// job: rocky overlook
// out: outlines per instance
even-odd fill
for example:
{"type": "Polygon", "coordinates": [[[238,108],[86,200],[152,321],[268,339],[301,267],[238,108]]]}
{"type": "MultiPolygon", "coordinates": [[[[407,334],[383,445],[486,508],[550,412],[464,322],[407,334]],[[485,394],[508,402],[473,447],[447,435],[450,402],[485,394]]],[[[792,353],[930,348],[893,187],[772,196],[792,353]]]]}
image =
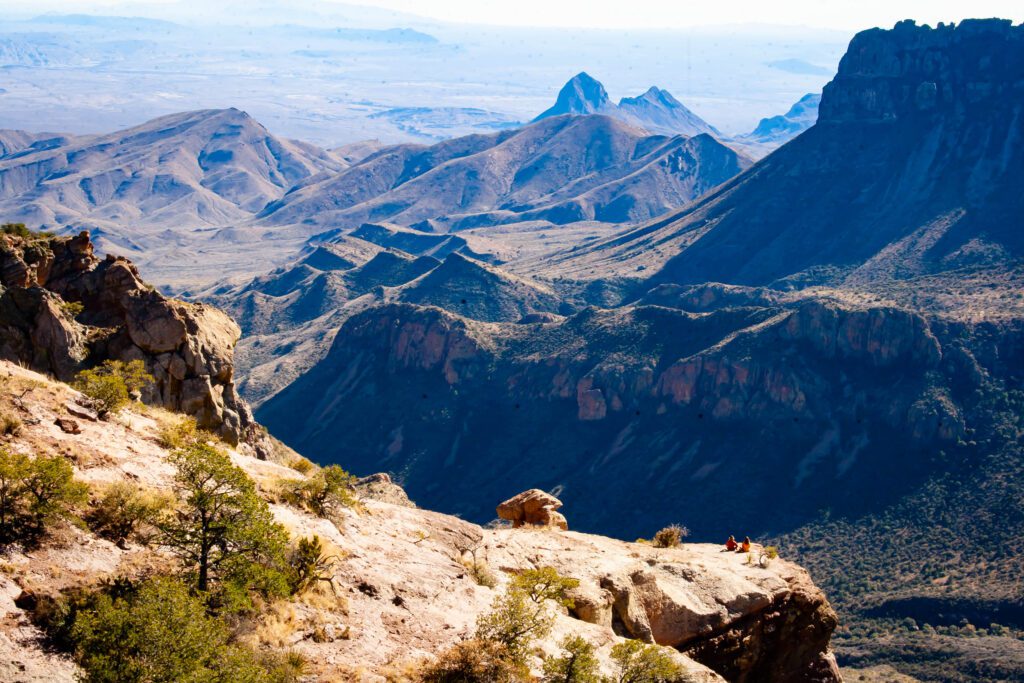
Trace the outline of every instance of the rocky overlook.
{"type": "Polygon", "coordinates": [[[97,258],[87,232],[73,237],[55,237],[26,234],[0,234],[0,332],[0,357],[68,381],[81,369],[95,366],[106,360],[142,360],[155,382],[143,389],[143,401],[192,415],[205,428],[213,429],[236,444],[243,443],[265,455],[264,439],[246,403],[237,394],[234,383],[233,348],[241,333],[237,325],[223,313],[209,306],[168,299],[144,282],[129,260],[112,256],[97,258]]]}
{"type": "MultiPolygon", "coordinates": [[[[229,448],[229,455],[270,502],[273,515],[294,539],[316,533],[336,559],[331,566],[331,588],[268,605],[262,613],[249,617],[238,638],[265,652],[289,652],[304,657],[306,680],[339,680],[370,683],[418,681],[417,670],[452,645],[472,635],[476,621],[517,574],[530,568],[549,567],[580,582],[572,591],[573,607],[556,611],[552,634],[530,658],[535,670],[544,658],[559,654],[556,644],[572,633],[594,644],[600,667],[608,671],[610,648],[629,639],[666,645],[689,681],[704,683],[767,681],[837,683],[841,680],[828,640],[837,622],[834,611],[803,569],[780,557],[763,565],[716,545],[690,544],[666,548],[535,526],[493,529],[414,507],[384,474],[356,484],[359,503],[328,520],[281,500],[282,482],[304,480],[309,474],[229,448]],[[494,579],[481,584],[473,572],[485,571],[494,579]]],[[[37,606],[61,592],[94,589],[115,578],[123,584],[170,565],[170,558],[162,545],[132,541],[114,543],[86,529],[68,525],[33,553],[9,548],[0,575],[0,678],[21,683],[71,683],[82,672],[70,658],[48,649],[37,625],[37,606]]],[[[0,410],[14,410],[26,421],[21,432],[3,442],[7,450],[61,453],[73,463],[75,476],[97,492],[122,481],[144,491],[170,491],[172,471],[158,435],[175,416],[161,411],[134,411],[107,422],[82,421],[80,432],[68,436],[55,424],[65,402],[77,398],[69,387],[9,363],[0,362],[5,392],[0,398],[0,410]],[[21,394],[15,403],[9,390],[21,394]]]]}

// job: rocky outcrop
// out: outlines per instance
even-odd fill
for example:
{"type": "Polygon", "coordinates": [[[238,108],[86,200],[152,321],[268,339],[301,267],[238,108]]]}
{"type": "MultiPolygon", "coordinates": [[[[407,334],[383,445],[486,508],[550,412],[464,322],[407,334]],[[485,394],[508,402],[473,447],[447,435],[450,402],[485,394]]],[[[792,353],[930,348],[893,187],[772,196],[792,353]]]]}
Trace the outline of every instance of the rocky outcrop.
{"type": "Polygon", "coordinates": [[[686,544],[674,549],[660,549],[577,533],[552,534],[539,530],[498,530],[493,539],[485,536],[482,542],[491,565],[515,567],[522,552],[539,566],[551,566],[581,582],[573,591],[572,616],[623,636],[672,647],[708,667],[730,682],[834,683],[842,680],[830,649],[830,637],[838,622],[834,609],[802,568],[778,558],[764,567],[747,562],[746,555],[724,552],[720,546],[686,544]]]}
{"type": "Polygon", "coordinates": [[[564,115],[584,115],[598,113],[607,113],[614,107],[603,85],[584,71],[569,80],[560,90],[554,105],[536,117],[535,122],[550,117],[564,115]]]}
{"type": "Polygon", "coordinates": [[[513,528],[518,528],[526,525],[558,528],[564,530],[568,529],[566,518],[556,510],[562,507],[561,501],[554,496],[538,489],[529,489],[503,502],[497,506],[496,511],[499,518],[513,523],[513,528]]]}
{"type": "Polygon", "coordinates": [[[760,611],[714,629],[712,633],[684,645],[681,649],[690,656],[713,669],[731,682],[777,681],[791,683],[828,683],[842,680],[834,655],[828,650],[831,634],[838,624],[838,617],[823,594],[803,571],[791,565],[779,567],[779,575],[787,584],[789,592],[773,597],[760,611]]]}
{"type": "Polygon", "coordinates": [[[751,132],[741,137],[741,141],[764,144],[773,147],[783,144],[806,130],[816,122],[821,95],[816,93],[808,93],[797,102],[784,114],[761,119],[756,128],[751,132]]]}
{"type": "Polygon", "coordinates": [[[4,289],[0,302],[0,356],[69,381],[77,371],[109,360],[142,360],[156,381],[143,390],[143,401],[192,415],[202,427],[214,430],[233,443],[246,443],[265,456],[265,438],[244,401],[236,393],[233,374],[233,348],[241,332],[231,319],[212,307],[169,299],[145,283],[129,260],[113,256],[97,259],[87,232],[72,237],[0,235],[0,272],[4,289]]]}
{"type": "Polygon", "coordinates": [[[693,136],[704,134],[721,137],[719,132],[680,102],[667,91],[656,87],[651,87],[641,95],[634,97],[623,97],[617,105],[611,101],[603,85],[584,71],[569,80],[559,92],[555,104],[537,117],[534,121],[561,115],[578,115],[601,114],[616,118],[655,134],[670,136],[680,135],[693,136]]]}
{"type": "Polygon", "coordinates": [[[811,301],[801,305],[788,318],[780,331],[783,339],[804,341],[825,357],[840,359],[850,358],[866,361],[877,368],[898,363],[911,364],[926,368],[935,368],[941,360],[941,348],[924,317],[906,310],[878,307],[863,309],[847,309],[829,302],[811,301]]]}
{"type": "Polygon", "coordinates": [[[405,491],[399,485],[395,484],[387,473],[377,473],[356,479],[354,486],[358,497],[405,507],[416,507],[408,497],[405,491]]]}

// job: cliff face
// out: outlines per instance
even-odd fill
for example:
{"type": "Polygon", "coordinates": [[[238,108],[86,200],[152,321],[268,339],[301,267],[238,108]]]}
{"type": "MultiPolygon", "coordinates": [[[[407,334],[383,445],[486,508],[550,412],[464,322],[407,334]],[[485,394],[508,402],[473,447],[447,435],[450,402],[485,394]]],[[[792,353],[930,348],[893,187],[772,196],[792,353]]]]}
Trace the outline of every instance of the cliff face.
{"type": "MultiPolygon", "coordinates": [[[[559,654],[558,643],[567,635],[580,635],[594,645],[603,673],[611,673],[610,648],[628,638],[666,645],[694,683],[752,682],[756,681],[837,683],[841,680],[829,645],[837,616],[803,569],[781,557],[761,566],[718,545],[686,544],[669,549],[570,531],[536,528],[485,528],[457,518],[411,506],[400,490],[379,475],[357,485],[360,506],[343,509],[333,522],[280,502],[270,505],[275,518],[287,528],[293,540],[317,534],[334,560],[330,567],[333,586],[269,606],[264,613],[252,616],[241,637],[265,650],[295,652],[306,658],[309,680],[341,680],[362,683],[416,680],[411,674],[432,657],[474,633],[476,623],[515,574],[529,568],[550,567],[581,582],[573,592],[574,608],[555,611],[554,630],[537,645],[547,655],[559,654]],[[479,585],[468,569],[476,561],[494,574],[494,586],[479,585]]],[[[55,530],[67,542],[45,544],[30,554],[10,549],[0,576],[0,679],[31,683],[72,683],[80,672],[69,658],[46,648],[29,615],[36,598],[71,588],[92,587],[112,575],[134,578],[172,564],[159,544],[112,543],[80,527],[55,530]]],[[[128,482],[144,491],[170,491],[172,471],[157,437],[164,414],[134,414],[106,423],[83,421],[78,434],[64,434],[54,422],[74,392],[50,379],[8,363],[0,362],[5,387],[36,386],[21,396],[0,393],[0,409],[17,411],[26,420],[22,432],[5,442],[7,449],[37,451],[55,448],[72,454],[76,477],[99,490],[112,482],[128,482]]],[[[270,499],[279,498],[280,482],[304,477],[294,470],[229,449],[229,455],[270,499]]],[[[529,666],[539,674],[541,658],[530,656],[529,666]]]]}
{"type": "Polygon", "coordinates": [[[988,116],[1009,106],[1024,93],[1024,32],[1009,19],[969,20],[957,24],[942,24],[933,29],[908,20],[897,24],[892,30],[873,29],[856,34],[840,64],[836,78],[825,86],[818,114],[821,122],[856,122],[889,121],[917,117],[927,113],[952,116],[963,119],[970,114],[988,116]]]}
{"type": "Polygon", "coordinates": [[[69,238],[0,236],[0,283],[4,287],[0,303],[0,357],[70,381],[76,372],[108,360],[142,360],[156,382],[143,390],[143,401],[195,416],[201,426],[214,430],[235,443],[247,443],[264,455],[263,437],[244,401],[236,394],[233,375],[233,348],[241,332],[232,320],[218,310],[206,306],[168,299],[143,282],[134,266],[126,259],[109,256],[103,261],[95,257],[88,233],[69,238]]]}
{"type": "Polygon", "coordinates": [[[361,474],[384,468],[401,474],[415,500],[483,522],[490,518],[490,501],[532,486],[564,488],[563,499],[578,510],[583,527],[630,537],[648,532],[653,519],[682,519],[704,538],[731,533],[732,525],[763,531],[788,527],[826,507],[854,514],[895,498],[933,471],[935,452],[959,448],[972,428],[973,392],[1020,358],[1018,329],[996,326],[982,334],[972,327],[950,326],[901,309],[795,298],[772,305],[729,307],[698,313],[656,306],[584,311],[568,319],[530,324],[479,323],[436,309],[397,304],[357,313],[343,326],[326,358],[260,409],[259,417],[282,440],[322,461],[344,462],[361,474]],[[760,501],[780,495],[786,503],[766,506],[760,501]],[[728,500],[728,519],[723,519],[722,500],[728,500]]]}

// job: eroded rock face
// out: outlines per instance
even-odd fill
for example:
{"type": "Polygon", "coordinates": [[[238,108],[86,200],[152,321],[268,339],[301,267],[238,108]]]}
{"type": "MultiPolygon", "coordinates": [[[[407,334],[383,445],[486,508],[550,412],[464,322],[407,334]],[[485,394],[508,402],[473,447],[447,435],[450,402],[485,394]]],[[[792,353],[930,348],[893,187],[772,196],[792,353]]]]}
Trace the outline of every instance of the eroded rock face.
{"type": "Polygon", "coordinates": [[[649,536],[651,521],[683,520],[702,538],[726,537],[730,531],[713,512],[727,499],[734,522],[754,531],[771,529],[822,507],[860,506],[866,496],[905,486],[933,466],[931,454],[958,446],[972,427],[971,396],[986,378],[1020,356],[1020,332],[1003,325],[988,331],[956,326],[897,307],[810,297],[755,307],[744,296],[742,304],[695,312],[654,305],[582,311],[557,323],[534,326],[475,322],[432,308],[392,304],[359,312],[342,327],[329,354],[302,378],[260,408],[260,417],[280,439],[322,462],[336,458],[361,475],[383,469],[403,472],[403,481],[417,502],[482,521],[491,520],[494,503],[532,486],[554,490],[586,527],[628,537],[649,536]],[[802,511],[757,505],[758,497],[783,491],[802,511]],[[342,438],[349,447],[342,460],[336,446],[342,438]],[[739,480],[750,495],[736,495],[739,480]]]}
{"type": "Polygon", "coordinates": [[[875,29],[856,34],[840,64],[837,77],[825,88],[819,111],[819,121],[891,120],[937,109],[950,109],[1014,97],[1014,89],[1019,93],[1024,39],[1024,33],[1008,19],[963,20],[959,25],[941,24],[936,28],[917,26],[910,20],[900,22],[890,31],[875,29]]]}
{"type": "Polygon", "coordinates": [[[355,489],[360,497],[404,507],[416,507],[401,487],[393,482],[389,474],[385,473],[378,473],[357,479],[355,483],[355,489]]]}
{"type": "Polygon", "coordinates": [[[130,261],[118,257],[96,258],[87,232],[70,238],[24,238],[11,235],[0,236],[0,281],[4,288],[0,303],[0,356],[68,381],[80,370],[107,360],[142,360],[156,381],[144,390],[143,401],[195,416],[200,426],[214,430],[233,443],[247,443],[263,456],[266,452],[265,438],[244,401],[236,393],[233,375],[233,348],[241,332],[232,320],[216,309],[169,299],[146,284],[130,261]]]}
{"type": "Polygon", "coordinates": [[[771,597],[767,604],[760,604],[749,615],[729,624],[721,624],[710,633],[679,648],[688,655],[713,669],[729,681],[744,683],[767,680],[789,683],[828,683],[842,680],[834,655],[828,650],[831,635],[838,623],[837,615],[821,592],[804,572],[789,565],[779,566],[779,575],[790,587],[787,593],[771,597]]]}

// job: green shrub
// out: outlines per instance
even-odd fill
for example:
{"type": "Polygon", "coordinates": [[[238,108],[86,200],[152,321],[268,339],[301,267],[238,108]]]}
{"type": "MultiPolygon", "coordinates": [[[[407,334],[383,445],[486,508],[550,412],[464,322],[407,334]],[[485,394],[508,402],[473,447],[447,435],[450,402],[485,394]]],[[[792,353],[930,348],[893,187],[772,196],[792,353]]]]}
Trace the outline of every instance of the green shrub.
{"type": "Polygon", "coordinates": [[[331,465],[321,469],[308,479],[298,482],[291,497],[296,502],[320,517],[329,518],[334,517],[342,508],[354,505],[356,501],[353,490],[356,478],[337,465],[331,465]]]}
{"type": "Polygon", "coordinates": [[[198,443],[171,453],[170,460],[176,468],[175,487],[180,503],[179,509],[161,521],[163,542],[180,558],[194,587],[202,593],[217,588],[216,603],[231,611],[251,609],[252,604],[248,594],[253,591],[266,595],[284,596],[290,593],[286,559],[287,531],[275,521],[265,501],[258,496],[253,482],[241,469],[233,465],[227,455],[208,444],[198,443]]]}
{"type": "Polygon", "coordinates": [[[229,642],[229,631],[223,622],[208,614],[206,603],[191,594],[187,586],[173,578],[157,578],[142,584],[136,591],[124,596],[98,595],[90,607],[78,612],[70,632],[76,658],[85,673],[81,679],[87,683],[174,683],[181,681],[210,682],[218,681],[246,683],[282,683],[295,680],[301,668],[301,660],[278,658],[266,659],[247,648],[229,642]]]}
{"type": "Polygon", "coordinates": [[[116,413],[130,402],[132,395],[154,381],[152,377],[146,373],[142,360],[134,360],[127,363],[114,360],[107,360],[99,367],[78,372],[73,386],[95,402],[101,415],[116,413]]]}
{"type": "Polygon", "coordinates": [[[327,556],[319,536],[314,535],[309,538],[301,538],[291,555],[289,565],[291,569],[290,587],[292,595],[300,594],[308,590],[320,582],[331,582],[333,578],[333,568],[335,557],[327,556]]]}
{"type": "Polygon", "coordinates": [[[73,651],[72,629],[79,614],[94,607],[99,594],[83,587],[74,587],[58,595],[45,594],[39,595],[30,614],[32,620],[45,634],[50,644],[65,652],[73,651]]]}
{"type": "Polygon", "coordinates": [[[478,585],[493,589],[498,583],[497,577],[485,562],[475,558],[463,560],[463,564],[470,576],[478,585]]]}
{"type": "Polygon", "coordinates": [[[544,675],[542,680],[546,683],[601,683],[599,662],[596,656],[594,647],[584,637],[571,635],[564,638],[560,645],[563,651],[562,656],[549,658],[545,660],[543,667],[544,675]]]}
{"type": "Polygon", "coordinates": [[[658,531],[654,537],[654,543],[657,547],[666,548],[671,548],[679,546],[682,540],[689,536],[689,530],[684,526],[677,524],[673,524],[658,531]]]}
{"type": "Polygon", "coordinates": [[[157,437],[158,442],[162,446],[169,449],[181,449],[202,441],[208,441],[215,438],[213,434],[200,429],[194,417],[183,415],[171,422],[162,426],[157,437]]]}
{"type": "Polygon", "coordinates": [[[34,234],[28,229],[24,223],[5,223],[0,225],[0,229],[4,234],[19,237],[28,240],[33,238],[34,234]]]}
{"type": "Polygon", "coordinates": [[[305,458],[300,456],[293,459],[289,464],[290,468],[302,474],[307,475],[316,467],[312,462],[305,458]]]}
{"type": "Polygon", "coordinates": [[[79,302],[70,302],[62,301],[60,305],[61,309],[65,316],[73,320],[84,311],[84,305],[79,302]]]}
{"type": "Polygon", "coordinates": [[[524,663],[533,641],[548,636],[554,619],[546,604],[550,600],[563,607],[573,608],[573,601],[568,596],[568,591],[580,585],[578,580],[561,576],[553,568],[545,567],[540,569],[528,570],[515,577],[503,593],[495,601],[490,612],[481,616],[477,623],[477,639],[499,642],[506,647],[510,656],[517,662],[524,663]]]}
{"type": "Polygon", "coordinates": [[[13,453],[0,446],[0,545],[18,541],[32,543],[38,541],[52,524],[61,519],[73,518],[73,508],[87,500],[88,489],[85,484],[75,481],[72,468],[62,456],[39,456],[32,458],[20,453],[13,453]]]}
{"type": "Polygon", "coordinates": [[[613,646],[610,656],[617,668],[617,675],[611,679],[611,683],[672,683],[684,680],[684,672],[663,647],[646,644],[636,640],[628,640],[613,646]]]}
{"type": "Polygon", "coordinates": [[[475,639],[459,643],[442,653],[437,660],[429,664],[419,672],[419,682],[424,683],[524,683],[531,680],[528,667],[512,656],[504,645],[495,641],[475,639]]]}
{"type": "Polygon", "coordinates": [[[116,542],[124,541],[138,533],[143,526],[154,524],[168,501],[139,490],[137,486],[124,482],[119,482],[109,486],[89,514],[87,520],[91,529],[98,534],[116,542]]]}

